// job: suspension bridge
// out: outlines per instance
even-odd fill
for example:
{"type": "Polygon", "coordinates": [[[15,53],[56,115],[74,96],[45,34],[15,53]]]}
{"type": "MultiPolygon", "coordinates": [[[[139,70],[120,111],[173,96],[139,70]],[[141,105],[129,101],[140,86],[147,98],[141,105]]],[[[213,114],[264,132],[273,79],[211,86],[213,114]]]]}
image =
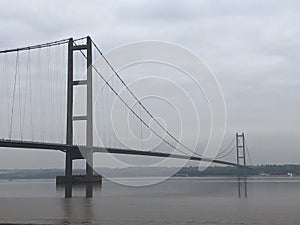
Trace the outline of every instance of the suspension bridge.
{"type": "Polygon", "coordinates": [[[89,36],[77,39],[70,38],[48,43],[0,51],[1,63],[1,114],[0,147],[5,148],[56,150],[64,152],[66,156],[65,165],[65,176],[56,178],[58,182],[71,183],[75,180],[72,172],[73,160],[80,159],[86,159],[86,176],[82,179],[86,182],[100,180],[99,176],[95,176],[93,170],[93,153],[97,152],[124,155],[168,158],[211,162],[240,168],[246,166],[246,146],[244,133],[236,135],[227,147],[221,151],[214,159],[206,158],[192,149],[186,144],[181,141],[160,123],[145,104],[139,99],[89,36]],[[128,130],[121,127],[123,138],[128,141],[132,140],[131,146],[120,142],[113,131],[113,127],[108,122],[109,109],[113,98],[117,99],[121,104],[123,108],[118,110],[121,119],[129,114],[135,119],[136,128],[141,135],[141,139],[130,137],[128,130]],[[163,151],[149,148],[143,138],[146,134],[161,142],[163,151]],[[94,110],[98,108],[103,117],[97,118],[101,128],[98,132],[101,141],[95,140],[94,110]],[[92,61],[98,56],[102,59],[109,73],[113,75],[109,78],[104,74],[103,69],[95,66],[92,61]],[[120,90],[126,90],[127,94],[137,102],[136,107],[132,107],[120,94],[120,90]],[[95,81],[97,78],[103,85],[101,96],[96,99],[94,90],[98,91],[95,81]],[[236,154],[236,162],[225,161],[221,159],[232,153],[236,154]],[[149,120],[155,124],[155,128],[149,125],[149,120]],[[75,128],[79,131],[74,134],[75,128]]]}

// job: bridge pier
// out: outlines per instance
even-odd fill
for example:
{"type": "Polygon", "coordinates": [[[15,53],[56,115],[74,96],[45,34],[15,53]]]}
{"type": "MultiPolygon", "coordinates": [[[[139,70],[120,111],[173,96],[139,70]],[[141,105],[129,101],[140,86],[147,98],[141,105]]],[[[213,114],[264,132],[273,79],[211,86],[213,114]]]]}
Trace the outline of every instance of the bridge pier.
{"type": "Polygon", "coordinates": [[[65,175],[66,176],[57,176],[56,179],[56,183],[59,184],[75,184],[92,183],[96,183],[101,184],[102,182],[102,176],[100,175],[94,175],[93,164],[93,154],[92,150],[87,150],[84,154],[84,158],[82,155],[80,151],[74,151],[68,150],[66,153],[65,175]],[[77,160],[75,159],[86,159],[86,171],[85,175],[73,175],[73,160],[77,160]]]}
{"type": "Polygon", "coordinates": [[[73,167],[72,156],[70,151],[67,151],[66,154],[65,169],[65,176],[68,177],[72,177],[72,171],[73,167]]]}

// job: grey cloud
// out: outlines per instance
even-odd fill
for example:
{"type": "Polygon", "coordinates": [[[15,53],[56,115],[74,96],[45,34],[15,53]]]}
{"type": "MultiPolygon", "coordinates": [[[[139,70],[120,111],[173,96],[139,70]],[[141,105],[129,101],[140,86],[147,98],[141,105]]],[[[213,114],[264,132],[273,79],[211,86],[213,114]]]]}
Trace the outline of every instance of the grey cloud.
{"type": "MultiPolygon", "coordinates": [[[[248,144],[253,154],[254,162],[261,163],[265,162],[296,163],[299,156],[299,129],[300,125],[298,104],[300,99],[299,88],[300,83],[299,68],[300,1],[259,0],[243,1],[236,0],[178,1],[74,1],[70,2],[60,1],[45,1],[29,0],[16,3],[12,1],[2,1],[2,11],[0,17],[0,26],[1,34],[0,45],[1,49],[55,40],[72,36],[77,37],[91,35],[96,43],[100,45],[104,52],[121,44],[136,41],[154,39],[173,42],[188,48],[204,59],[215,73],[224,92],[228,113],[228,131],[226,135],[226,140],[237,131],[245,131],[248,137],[248,144]],[[288,145],[285,151],[281,150],[288,145]]],[[[188,81],[178,77],[178,82],[183,82],[185,87],[188,87],[188,81]]],[[[191,87],[191,93],[196,94],[195,89],[191,87]]],[[[43,166],[36,161],[35,167],[43,166]]]]}

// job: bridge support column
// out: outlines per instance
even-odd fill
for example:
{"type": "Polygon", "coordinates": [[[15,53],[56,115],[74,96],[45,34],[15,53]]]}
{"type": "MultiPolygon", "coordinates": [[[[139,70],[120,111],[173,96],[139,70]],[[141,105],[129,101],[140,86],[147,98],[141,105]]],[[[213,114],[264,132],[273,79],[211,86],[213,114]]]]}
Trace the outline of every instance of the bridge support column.
{"type": "MultiPolygon", "coordinates": [[[[86,128],[86,145],[89,147],[93,147],[93,94],[92,73],[93,70],[92,65],[92,41],[90,37],[87,37],[86,50],[87,48],[87,59],[86,57],[87,63],[87,103],[86,107],[87,107],[86,128]]],[[[86,176],[89,177],[93,176],[93,151],[94,150],[91,149],[87,150],[86,159],[86,176]]]]}
{"type": "Polygon", "coordinates": [[[246,176],[247,174],[246,167],[245,169],[246,164],[246,160],[245,143],[245,135],[244,133],[238,134],[240,133],[236,133],[236,147],[237,165],[239,165],[238,170],[238,176],[246,176]]]}
{"type": "MultiPolygon", "coordinates": [[[[236,133],[236,140],[237,160],[237,164],[242,166],[246,166],[246,161],[245,142],[245,135],[244,133],[238,134],[240,133],[236,133]]],[[[240,198],[243,196],[246,198],[247,198],[247,173],[246,168],[243,168],[239,167],[238,170],[238,176],[237,180],[238,188],[238,197],[240,198]],[[244,186],[244,189],[242,189],[242,186],[244,186]],[[242,194],[243,191],[243,195],[242,194]]]]}
{"type": "Polygon", "coordinates": [[[85,159],[86,157],[86,176],[88,177],[92,177],[93,175],[93,154],[92,150],[88,150],[85,159]]]}
{"type": "Polygon", "coordinates": [[[246,166],[246,161],[245,144],[245,137],[244,133],[238,134],[240,133],[236,133],[236,142],[237,158],[237,164],[240,165],[246,166]]]}
{"type": "Polygon", "coordinates": [[[71,146],[73,143],[73,123],[79,120],[86,121],[86,145],[87,149],[85,152],[81,152],[78,150],[73,150],[71,149],[66,151],[65,176],[57,177],[56,181],[61,184],[68,183],[101,183],[102,177],[93,175],[93,108],[92,75],[92,41],[90,37],[87,37],[86,44],[77,45],[72,38],[69,39],[68,50],[68,57],[67,100],[67,123],[66,144],[71,146]],[[73,110],[73,89],[80,85],[86,85],[87,95],[86,115],[74,115],[73,110]],[[73,72],[73,55],[74,51],[86,51],[87,73],[86,80],[74,80],[73,72]],[[72,176],[72,160],[76,159],[86,159],[86,172],[85,176],[72,176]]]}

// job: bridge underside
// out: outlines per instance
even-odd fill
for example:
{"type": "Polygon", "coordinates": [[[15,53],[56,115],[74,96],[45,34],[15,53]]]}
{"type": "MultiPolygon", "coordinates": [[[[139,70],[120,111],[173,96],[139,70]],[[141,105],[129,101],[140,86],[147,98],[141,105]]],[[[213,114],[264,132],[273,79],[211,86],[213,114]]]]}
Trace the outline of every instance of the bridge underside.
{"type": "Polygon", "coordinates": [[[56,150],[61,151],[66,153],[66,161],[65,176],[57,177],[56,182],[62,184],[75,183],[97,183],[102,182],[102,177],[99,175],[93,175],[93,172],[85,171],[87,172],[85,176],[72,176],[72,161],[78,159],[84,159],[93,161],[93,152],[116,154],[125,155],[129,155],[157,157],[179,159],[209,162],[241,168],[245,166],[243,166],[233,163],[225,161],[208,159],[196,156],[192,156],[175,154],[171,154],[160,152],[156,152],[135,150],[115,148],[93,147],[82,146],[61,144],[45,143],[18,141],[0,140],[0,147],[12,148],[31,149],[52,150],[56,150]]]}
{"type": "Polygon", "coordinates": [[[55,150],[66,152],[70,152],[72,156],[72,159],[84,159],[83,154],[88,151],[104,153],[118,154],[125,155],[149,156],[156,157],[182,159],[196,161],[202,161],[209,162],[231,166],[240,167],[244,167],[235,163],[219,160],[212,159],[208,159],[196,156],[189,156],[185,155],[173,154],[158,152],[145,151],[115,148],[93,147],[89,147],[77,145],[56,144],[48,143],[27,142],[19,141],[14,141],[0,140],[0,147],[14,148],[31,149],[55,150]]]}

